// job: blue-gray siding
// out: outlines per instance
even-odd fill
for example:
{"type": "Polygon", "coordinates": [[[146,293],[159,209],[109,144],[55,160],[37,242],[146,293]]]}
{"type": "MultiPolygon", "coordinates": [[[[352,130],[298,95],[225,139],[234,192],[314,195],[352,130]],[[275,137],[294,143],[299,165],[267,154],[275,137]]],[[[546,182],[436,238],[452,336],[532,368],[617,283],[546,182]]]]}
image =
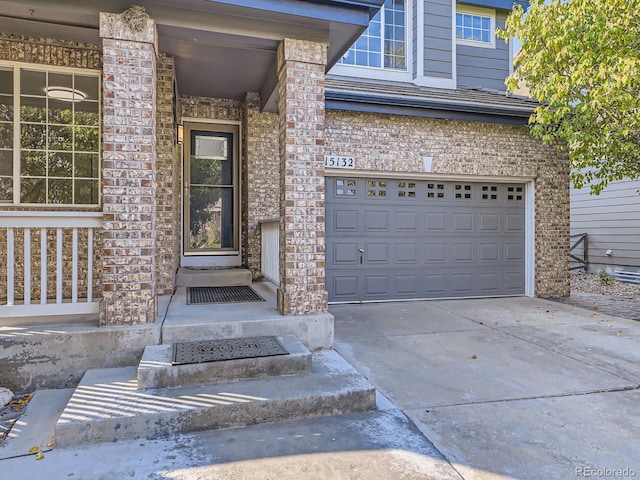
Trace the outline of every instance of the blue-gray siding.
{"type": "Polygon", "coordinates": [[[453,73],[452,64],[452,50],[453,46],[452,39],[452,5],[450,0],[427,0],[424,4],[424,76],[444,78],[452,78],[453,73]]]}
{"type": "MultiPolygon", "coordinates": [[[[466,45],[458,45],[456,57],[457,63],[457,85],[471,88],[478,87],[488,88],[502,90],[506,89],[504,81],[509,74],[509,47],[504,40],[496,38],[495,45],[495,49],[470,46],[466,45]]],[[[504,28],[506,16],[503,12],[497,12],[496,28],[504,28]]]]}
{"type": "Polygon", "coordinates": [[[571,188],[571,234],[588,233],[589,263],[599,265],[610,265],[618,267],[630,267],[634,270],[640,269],[640,196],[637,192],[640,188],[640,181],[625,181],[612,182],[599,196],[590,195],[588,186],[579,190],[571,188]],[[612,250],[612,255],[606,256],[606,250],[612,250]]]}
{"type": "Polygon", "coordinates": [[[412,5],[412,11],[413,13],[411,22],[412,28],[412,56],[411,58],[413,66],[412,70],[414,80],[417,76],[418,45],[417,31],[418,19],[417,6],[418,0],[413,0],[412,5]]]}

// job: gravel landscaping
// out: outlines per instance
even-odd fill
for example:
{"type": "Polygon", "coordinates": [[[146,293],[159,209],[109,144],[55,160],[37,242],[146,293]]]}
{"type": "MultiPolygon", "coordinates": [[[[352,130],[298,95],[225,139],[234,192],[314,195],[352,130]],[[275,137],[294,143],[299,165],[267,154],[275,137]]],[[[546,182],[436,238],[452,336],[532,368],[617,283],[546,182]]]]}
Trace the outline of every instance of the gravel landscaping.
{"type": "Polygon", "coordinates": [[[606,285],[597,274],[589,274],[582,272],[571,272],[571,296],[567,298],[557,298],[549,299],[557,302],[571,305],[604,314],[640,321],[640,286],[617,281],[611,277],[611,285],[606,285]]]}
{"type": "Polygon", "coordinates": [[[572,295],[575,293],[583,293],[600,295],[617,297],[636,298],[640,298],[640,287],[633,284],[613,280],[612,285],[605,285],[597,274],[589,274],[582,272],[572,272],[571,277],[571,289],[572,295]]]}

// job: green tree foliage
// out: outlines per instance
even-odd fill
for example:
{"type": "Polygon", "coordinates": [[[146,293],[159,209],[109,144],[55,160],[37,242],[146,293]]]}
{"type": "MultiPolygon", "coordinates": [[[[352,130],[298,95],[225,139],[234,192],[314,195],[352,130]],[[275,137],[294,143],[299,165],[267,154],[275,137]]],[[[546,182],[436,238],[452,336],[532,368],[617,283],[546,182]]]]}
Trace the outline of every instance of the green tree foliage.
{"type": "Polygon", "coordinates": [[[627,178],[640,179],[640,0],[552,0],[548,5],[542,0],[531,0],[529,9],[525,11],[518,5],[507,20],[505,29],[498,33],[504,39],[514,36],[520,38],[522,50],[516,60],[516,73],[507,79],[507,87],[513,92],[522,83],[529,88],[532,97],[542,102],[530,119],[532,133],[546,143],[556,144],[567,150],[571,163],[573,184],[578,188],[590,184],[592,194],[598,194],[611,181],[627,178]]]}

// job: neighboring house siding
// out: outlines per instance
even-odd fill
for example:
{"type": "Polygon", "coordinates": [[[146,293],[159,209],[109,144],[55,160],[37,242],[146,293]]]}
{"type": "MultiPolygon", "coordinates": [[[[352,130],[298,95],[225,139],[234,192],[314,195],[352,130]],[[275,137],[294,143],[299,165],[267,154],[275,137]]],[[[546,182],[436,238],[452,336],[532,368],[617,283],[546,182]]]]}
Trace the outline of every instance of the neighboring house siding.
{"type": "Polygon", "coordinates": [[[535,295],[541,297],[569,296],[568,260],[569,248],[569,209],[568,160],[549,147],[543,146],[530,135],[527,127],[472,122],[452,121],[328,110],[325,137],[327,155],[350,155],[356,159],[355,169],[382,172],[405,172],[418,174],[423,172],[422,156],[433,156],[433,172],[437,174],[459,174],[474,176],[523,177],[535,178],[535,295]]]}
{"type": "Polygon", "coordinates": [[[616,269],[628,269],[632,271],[640,271],[640,211],[638,207],[640,200],[640,196],[637,192],[640,188],[640,181],[613,181],[597,196],[589,194],[589,187],[571,190],[571,234],[587,233],[590,270],[595,271],[603,267],[612,271],[616,269]],[[612,250],[612,255],[606,256],[606,250],[612,250]]]}
{"type": "MultiPolygon", "coordinates": [[[[509,47],[503,39],[496,38],[495,49],[470,46],[466,45],[457,45],[456,61],[457,65],[457,85],[471,88],[480,87],[494,89],[502,91],[506,90],[504,82],[509,73],[509,47]]],[[[504,28],[506,17],[504,13],[498,11],[496,19],[496,28],[504,28]]]]}
{"type": "Polygon", "coordinates": [[[412,16],[410,24],[412,28],[411,27],[412,43],[412,54],[410,58],[412,66],[412,78],[415,79],[418,75],[418,39],[417,35],[418,29],[417,30],[418,20],[417,1],[415,0],[412,3],[412,16]]]}
{"type": "Polygon", "coordinates": [[[424,76],[443,78],[452,78],[452,50],[453,46],[452,39],[452,5],[450,0],[429,0],[424,3],[424,51],[424,76]]]}

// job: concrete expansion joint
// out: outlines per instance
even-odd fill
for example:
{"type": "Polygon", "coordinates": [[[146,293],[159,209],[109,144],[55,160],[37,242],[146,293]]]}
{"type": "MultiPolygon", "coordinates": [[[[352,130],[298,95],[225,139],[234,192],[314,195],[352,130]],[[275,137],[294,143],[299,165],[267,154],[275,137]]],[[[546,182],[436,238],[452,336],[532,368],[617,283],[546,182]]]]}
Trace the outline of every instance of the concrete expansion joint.
{"type": "Polygon", "coordinates": [[[472,402],[463,402],[440,405],[435,405],[424,409],[428,413],[432,410],[444,408],[453,407],[473,405],[492,404],[523,401],[572,397],[585,396],[597,394],[612,393],[635,391],[640,391],[640,387],[639,383],[634,385],[625,386],[603,389],[599,389],[577,392],[543,395],[538,395],[514,398],[510,398],[472,402]]]}

